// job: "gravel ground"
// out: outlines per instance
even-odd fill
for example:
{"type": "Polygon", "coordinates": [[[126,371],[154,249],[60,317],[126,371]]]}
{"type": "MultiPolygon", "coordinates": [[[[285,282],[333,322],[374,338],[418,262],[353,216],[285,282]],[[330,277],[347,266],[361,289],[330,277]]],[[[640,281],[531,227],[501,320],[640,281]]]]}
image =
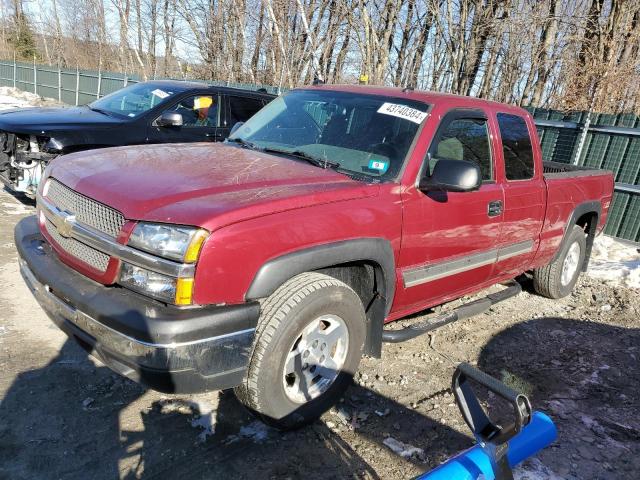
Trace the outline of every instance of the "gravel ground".
{"type": "Polygon", "coordinates": [[[219,478],[389,478],[407,479],[435,466],[448,457],[474,444],[448,389],[456,363],[467,361],[529,394],[534,407],[551,414],[560,432],[558,442],[518,470],[516,479],[636,479],[640,470],[640,371],[637,367],[640,354],[640,290],[614,286],[583,276],[573,295],[556,302],[532,294],[530,282],[523,278],[525,292],[477,317],[441,328],[436,333],[401,344],[384,346],[382,359],[363,359],[356,381],[339,405],[310,427],[291,433],[274,432],[252,418],[228,392],[194,396],[169,396],[146,390],[114,373],[88,356],[53,326],[36,304],[20,277],[12,237],[13,225],[34,207],[0,191],[0,479],[48,479],[219,478]],[[392,451],[403,441],[406,458],[392,451]]]}

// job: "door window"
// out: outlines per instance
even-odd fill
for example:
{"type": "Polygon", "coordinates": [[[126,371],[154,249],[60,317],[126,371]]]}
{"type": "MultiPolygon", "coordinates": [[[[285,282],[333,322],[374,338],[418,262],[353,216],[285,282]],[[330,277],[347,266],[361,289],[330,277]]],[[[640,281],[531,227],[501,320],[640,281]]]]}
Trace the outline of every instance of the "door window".
{"type": "Polygon", "coordinates": [[[522,117],[515,115],[502,113],[498,113],[497,117],[503,145],[503,152],[505,167],[505,171],[507,180],[521,180],[533,178],[534,172],[533,150],[529,133],[526,122],[522,117]]]}
{"type": "Polygon", "coordinates": [[[229,96],[229,101],[230,109],[229,116],[230,126],[232,126],[238,122],[245,122],[261,109],[264,106],[261,100],[253,98],[245,98],[233,96],[229,96]]]}
{"type": "Polygon", "coordinates": [[[455,118],[439,129],[435,142],[431,147],[430,152],[429,173],[433,172],[433,168],[439,159],[464,160],[476,163],[480,168],[482,180],[487,181],[493,180],[493,174],[487,120],[482,118],[455,118]]]}
{"type": "Polygon", "coordinates": [[[180,113],[183,119],[183,127],[189,128],[196,127],[216,127],[218,124],[218,98],[210,95],[197,95],[183,99],[169,111],[180,113]]]}

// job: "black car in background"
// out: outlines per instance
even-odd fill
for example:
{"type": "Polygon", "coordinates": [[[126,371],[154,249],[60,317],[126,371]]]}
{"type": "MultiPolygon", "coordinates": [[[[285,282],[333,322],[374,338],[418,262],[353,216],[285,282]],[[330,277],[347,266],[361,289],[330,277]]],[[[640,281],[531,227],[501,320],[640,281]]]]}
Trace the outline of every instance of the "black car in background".
{"type": "Polygon", "coordinates": [[[86,105],[77,107],[35,108],[0,112],[0,179],[11,189],[33,196],[46,165],[58,155],[89,149],[139,144],[215,141],[225,140],[235,122],[244,122],[276,96],[263,92],[210,86],[203,83],[172,81],[151,81],[133,84],[86,105]]]}

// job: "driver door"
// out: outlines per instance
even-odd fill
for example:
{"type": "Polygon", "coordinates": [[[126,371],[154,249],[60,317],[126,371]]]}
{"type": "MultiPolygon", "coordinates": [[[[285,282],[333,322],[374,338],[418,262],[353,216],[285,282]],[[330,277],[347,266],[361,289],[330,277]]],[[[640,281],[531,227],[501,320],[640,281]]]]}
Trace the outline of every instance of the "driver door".
{"type": "Polygon", "coordinates": [[[491,123],[483,110],[452,110],[444,116],[430,145],[421,175],[430,175],[436,162],[441,158],[470,161],[479,164],[483,182],[478,190],[466,192],[422,192],[415,186],[407,190],[403,196],[403,235],[399,261],[403,287],[398,293],[398,303],[411,308],[419,306],[423,308],[444,302],[489,280],[492,270],[502,222],[502,213],[495,207],[504,204],[504,195],[502,186],[496,182],[494,135],[491,135],[491,123]]]}
{"type": "Polygon", "coordinates": [[[174,104],[161,112],[153,121],[149,128],[148,143],[171,143],[216,141],[219,127],[220,105],[220,99],[218,95],[209,93],[204,93],[184,97],[174,104]],[[157,121],[161,114],[166,112],[173,112],[181,114],[183,121],[183,126],[159,126],[157,121]]]}

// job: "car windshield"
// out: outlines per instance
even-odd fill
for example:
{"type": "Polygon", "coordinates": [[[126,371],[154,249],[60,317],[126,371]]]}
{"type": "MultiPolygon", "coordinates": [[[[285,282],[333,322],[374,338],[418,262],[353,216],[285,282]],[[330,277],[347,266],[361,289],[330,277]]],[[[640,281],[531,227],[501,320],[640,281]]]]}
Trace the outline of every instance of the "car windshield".
{"type": "Polygon", "coordinates": [[[181,90],[174,88],[167,88],[167,86],[150,83],[138,83],[129,86],[105,96],[89,104],[88,108],[117,116],[132,118],[136,117],[145,112],[168,100],[181,90]]]}
{"type": "Polygon", "coordinates": [[[311,162],[325,168],[331,167],[365,181],[382,181],[395,178],[400,171],[406,156],[420,125],[427,116],[428,105],[414,100],[373,95],[323,90],[294,90],[270,103],[234,132],[228,139],[245,147],[280,153],[311,162]]]}

